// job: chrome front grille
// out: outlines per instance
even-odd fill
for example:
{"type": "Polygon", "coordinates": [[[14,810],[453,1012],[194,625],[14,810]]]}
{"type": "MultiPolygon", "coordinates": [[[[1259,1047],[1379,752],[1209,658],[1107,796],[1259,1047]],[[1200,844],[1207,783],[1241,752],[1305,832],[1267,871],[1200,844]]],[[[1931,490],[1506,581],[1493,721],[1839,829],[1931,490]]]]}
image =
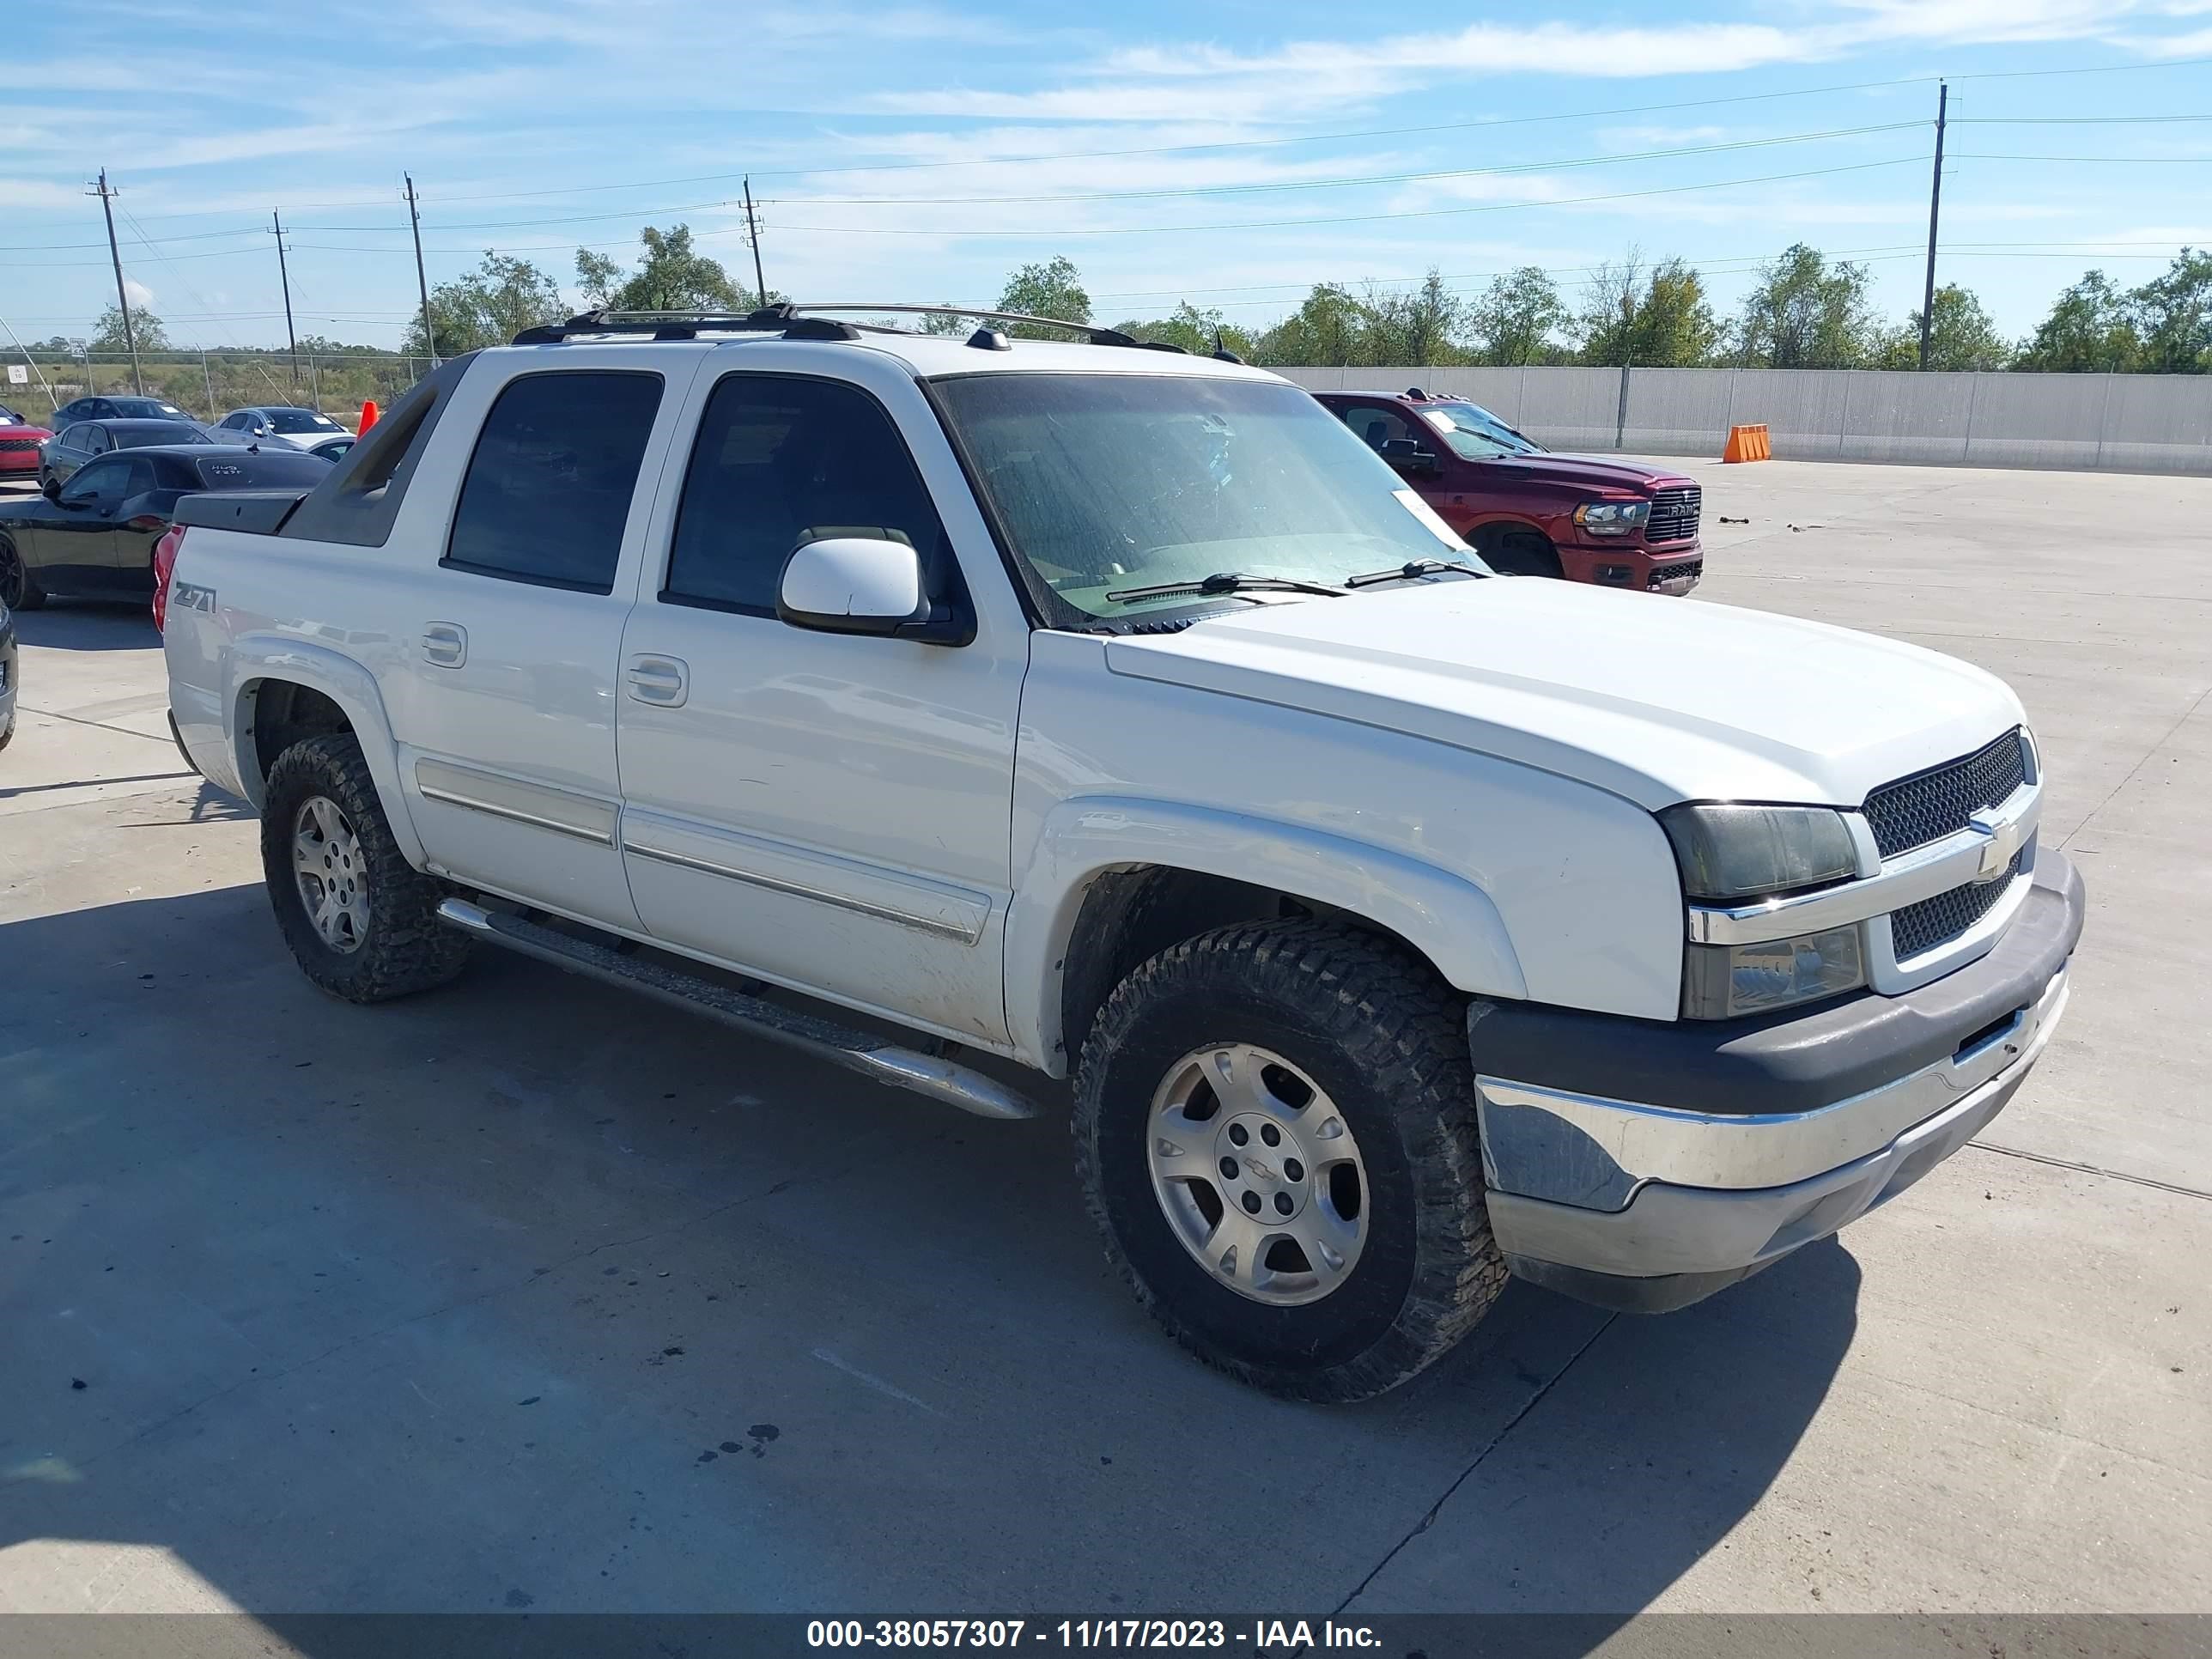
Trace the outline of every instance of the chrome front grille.
{"type": "Polygon", "coordinates": [[[1695,485],[1655,491],[1645,529],[1645,539],[1650,544],[1691,540],[1698,536],[1703,491],[1695,485]]]}
{"type": "Polygon", "coordinates": [[[2002,875],[1991,880],[1966,884],[1900,909],[1892,914],[1893,955],[1899,962],[1908,961],[1960,935],[1983,917],[2003,896],[2021,872],[2023,854],[2016,853],[2002,875]]]}
{"type": "Polygon", "coordinates": [[[1975,813],[2002,803],[2021,787],[2027,778],[2027,742],[2023,731],[2016,728],[1974,754],[1881,787],[1869,794],[1863,809],[1880,854],[1885,859],[1966,830],[1975,813]]]}

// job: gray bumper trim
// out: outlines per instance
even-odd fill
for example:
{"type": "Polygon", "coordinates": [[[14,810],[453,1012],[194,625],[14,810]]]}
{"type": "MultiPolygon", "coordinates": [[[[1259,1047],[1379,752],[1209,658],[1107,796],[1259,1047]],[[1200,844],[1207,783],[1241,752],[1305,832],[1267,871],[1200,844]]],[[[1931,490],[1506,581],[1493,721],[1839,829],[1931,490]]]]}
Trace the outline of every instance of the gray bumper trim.
{"type": "Polygon", "coordinates": [[[2020,1086],[2048,1038],[2063,1005],[2063,992],[2034,1044],[2009,1067],[1943,1111],[1902,1133],[1881,1150],[1807,1180],[1762,1190],[1733,1191],[1650,1183],[1622,1211],[1599,1212],[1503,1193],[1492,1193],[1487,1202],[1494,1237],[1517,1274],[1578,1294],[1577,1277],[1599,1276],[1641,1280],[1686,1276],[1686,1296],[1632,1302],[1603,1293],[1589,1297],[1610,1305],[1656,1307],[1680,1304],[1833,1232],[1903,1191],[1959,1149],[1999,1113],[2020,1086]]]}

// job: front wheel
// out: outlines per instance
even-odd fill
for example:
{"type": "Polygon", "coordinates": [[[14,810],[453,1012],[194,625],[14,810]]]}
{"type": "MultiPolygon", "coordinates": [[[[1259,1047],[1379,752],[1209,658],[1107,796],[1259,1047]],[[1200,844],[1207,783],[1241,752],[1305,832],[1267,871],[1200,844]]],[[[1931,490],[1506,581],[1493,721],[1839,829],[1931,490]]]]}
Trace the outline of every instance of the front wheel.
{"type": "Polygon", "coordinates": [[[35,611],[45,605],[46,595],[31,574],[15,544],[7,535],[0,532],[0,607],[13,611],[35,611]]]}
{"type": "Polygon", "coordinates": [[[361,1004],[383,1000],[441,985],[459,974],[468,957],[468,939],[435,918],[441,892],[436,882],[410,867],[392,837],[360,747],[350,734],[328,734],[304,740],[285,750],[269,770],[260,833],[265,882],[279,927],[301,969],[318,987],[335,996],[361,1004]]]}
{"type": "Polygon", "coordinates": [[[1507,1277],[1484,1207],[1472,1074],[1456,1000],[1425,965],[1393,943],[1331,923],[1279,922],[1232,927],[1177,945],[1136,969],[1111,996],[1083,1048],[1073,1119],[1079,1175],[1110,1260],[1168,1333],[1206,1363],[1273,1394],[1316,1401],[1355,1401],[1396,1387],[1448,1351],[1482,1317],[1507,1277]]]}

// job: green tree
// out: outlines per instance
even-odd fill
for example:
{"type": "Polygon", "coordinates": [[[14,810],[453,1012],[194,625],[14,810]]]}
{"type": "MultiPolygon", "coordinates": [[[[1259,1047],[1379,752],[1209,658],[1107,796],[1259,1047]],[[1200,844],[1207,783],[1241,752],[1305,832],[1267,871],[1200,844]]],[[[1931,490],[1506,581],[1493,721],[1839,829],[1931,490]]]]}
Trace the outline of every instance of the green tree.
{"type": "MultiPolygon", "coordinates": [[[[1932,370],[1995,370],[2010,368],[2015,357],[2014,348],[2003,337],[1975,294],[1953,283],[1936,289],[1933,301],[1928,367],[1932,370]]],[[[1879,360],[1880,368],[1917,369],[1921,312],[1909,312],[1905,325],[1885,342],[1879,360]]]]}
{"type": "Polygon", "coordinates": [[[761,302],[750,289],[729,276],[720,263],[696,251],[689,226],[679,224],[664,231],[648,225],[639,233],[644,255],[636,270],[626,273],[610,258],[580,247],[574,261],[579,286],[590,308],[642,312],[681,311],[747,312],[761,302]]]}
{"type": "Polygon", "coordinates": [[[2051,309],[2024,347],[2015,366],[2025,370],[2072,373],[2130,371],[2138,366],[2142,346],[2130,310],[2129,298],[2100,270],[2093,270],[2059,295],[2051,309]]]}
{"type": "Polygon", "coordinates": [[[1261,334],[1255,343],[1254,361],[1282,366],[1340,366],[1351,364],[1358,354],[1368,320],[1358,301],[1341,286],[1318,283],[1311,289],[1298,310],[1261,334]]]}
{"type": "Polygon", "coordinates": [[[1843,261],[1831,262],[1816,249],[1799,242],[1763,268],[1746,301],[1740,325],[1740,354],[1747,366],[1781,368],[1850,368],[1866,363],[1877,349],[1879,329],[1868,300],[1869,280],[1866,267],[1843,261]]]}
{"type": "Polygon", "coordinates": [[[1679,258],[1669,258],[1644,271],[1635,250],[1620,260],[1600,264],[1593,273],[1578,325],[1583,361],[1609,367],[1626,362],[1644,367],[1698,367],[1711,362],[1722,333],[1699,273],[1679,258]]]}
{"type": "Polygon", "coordinates": [[[508,343],[521,330],[560,319],[566,313],[553,278],[528,261],[488,252],[477,269],[431,289],[428,308],[435,341],[425,339],[422,316],[412,319],[401,348],[405,355],[450,357],[484,347],[508,343]]]}
{"type": "Polygon", "coordinates": [[[2130,292],[2129,307],[2142,343],[2141,368],[2145,372],[2167,374],[2198,374],[2212,372],[2212,250],[2197,251],[2184,246],[2166,272],[2130,292]]]}
{"type": "Polygon", "coordinates": [[[1376,366],[1442,366],[1465,362],[1469,356],[1456,342],[1466,324],[1467,303],[1445,286],[1439,270],[1432,266],[1420,284],[1413,289],[1382,290],[1370,287],[1362,303],[1367,319],[1361,354],[1365,362],[1376,366]]]}
{"type": "MultiPolygon", "coordinates": [[[[929,335],[945,337],[972,333],[978,319],[956,314],[939,313],[926,315],[917,319],[921,331],[929,335]]],[[[942,304],[949,306],[953,302],[945,300],[942,304]]]]}
{"type": "MultiPolygon", "coordinates": [[[[110,305],[100,313],[92,338],[85,343],[93,353],[126,352],[130,348],[119,306],[110,305]]],[[[135,306],[131,312],[131,328],[137,349],[142,353],[173,349],[162,320],[149,309],[135,306]]]]}
{"type": "Polygon", "coordinates": [[[1250,362],[1256,354],[1255,343],[1243,331],[1226,325],[1218,309],[1201,309],[1186,300],[1167,318],[1151,320],[1129,320],[1115,325],[1117,329],[1139,339],[1176,345],[1194,355],[1209,355],[1219,346],[1250,362]]]}
{"type": "Polygon", "coordinates": [[[1526,266],[1493,279],[1483,294],[1467,308],[1468,331],[1480,343],[1480,361],[1494,366],[1520,366],[1540,361],[1550,353],[1552,336],[1568,322],[1568,312],[1551,277],[1540,267],[1526,266]]]}
{"type": "MultiPolygon", "coordinates": [[[[1064,256],[1056,256],[1049,261],[1023,265],[1008,276],[995,307],[1000,311],[1088,324],[1091,319],[1091,301],[1074,264],[1064,256]]],[[[1036,331],[1017,329],[1026,335],[1036,331]]],[[[1053,337],[1048,331],[1043,337],[1053,337]]]]}

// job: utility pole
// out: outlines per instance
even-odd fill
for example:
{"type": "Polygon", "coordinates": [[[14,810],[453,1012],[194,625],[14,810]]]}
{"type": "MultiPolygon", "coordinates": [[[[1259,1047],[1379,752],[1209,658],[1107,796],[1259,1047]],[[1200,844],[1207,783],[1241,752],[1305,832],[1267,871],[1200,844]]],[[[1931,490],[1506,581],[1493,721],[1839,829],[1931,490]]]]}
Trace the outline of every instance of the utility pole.
{"type": "Polygon", "coordinates": [[[1637,307],[1632,286],[1622,295],[1621,308],[1623,327],[1622,347],[1623,362],[1620,371],[1618,400],[1615,447],[1617,451],[1623,447],[1633,350],[1633,325],[1637,307]]]}
{"type": "Polygon", "coordinates": [[[763,273],[759,236],[748,175],[744,181],[744,196],[748,228],[748,238],[751,246],[756,270],[757,291],[760,306],[768,305],[768,294],[763,273]]]}
{"type": "Polygon", "coordinates": [[[289,286],[289,276],[280,216],[272,210],[272,225],[280,261],[280,276],[283,287],[294,385],[297,386],[300,378],[300,361],[289,286]]]}
{"type": "Polygon", "coordinates": [[[1931,346],[1932,309],[1936,289],[1936,268],[1941,189],[1948,106],[1948,83],[1939,82],[1939,107],[1936,130],[1936,141],[1924,289],[1918,349],[1918,367],[1923,372],[1929,368],[1931,346]]]}
{"type": "Polygon", "coordinates": [[[430,367],[434,371],[439,364],[422,258],[417,199],[410,174],[404,174],[406,199],[410,207],[426,344],[429,356],[430,367]]]}
{"type": "Polygon", "coordinates": [[[102,200],[121,315],[131,362],[134,387],[139,395],[144,395],[144,387],[130,307],[121,269],[112,210],[112,199],[118,193],[108,186],[103,167],[95,188],[88,193],[96,194],[102,200]]]}

